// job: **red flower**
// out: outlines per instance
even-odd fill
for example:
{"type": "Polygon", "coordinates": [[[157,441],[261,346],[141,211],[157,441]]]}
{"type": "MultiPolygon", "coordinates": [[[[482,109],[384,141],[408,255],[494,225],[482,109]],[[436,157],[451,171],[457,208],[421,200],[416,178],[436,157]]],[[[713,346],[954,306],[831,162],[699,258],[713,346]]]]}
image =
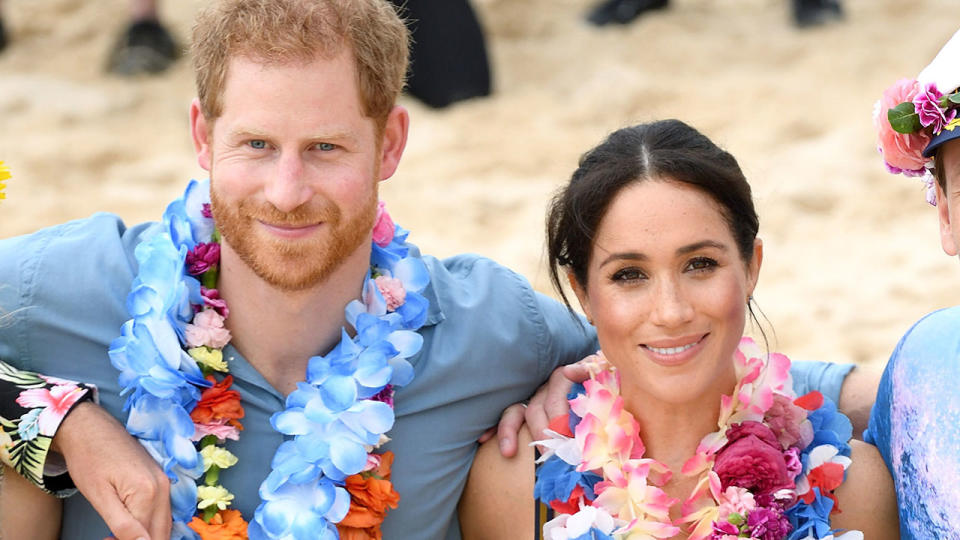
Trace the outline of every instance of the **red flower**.
{"type": "Polygon", "coordinates": [[[580,503],[582,500],[585,505],[589,505],[591,501],[587,500],[584,496],[584,488],[580,485],[576,485],[572,491],[570,496],[567,501],[554,500],[550,502],[550,507],[558,514],[576,514],[580,509],[580,503]]]}
{"type": "Polygon", "coordinates": [[[771,494],[781,489],[791,488],[795,486],[787,467],[784,454],[776,437],[770,428],[759,422],[750,421],[732,426],[726,433],[728,443],[717,453],[713,469],[718,475],[725,490],[728,486],[737,486],[745,488],[757,495],[771,494]]]}
{"type": "Polygon", "coordinates": [[[832,462],[826,462],[808,472],[807,478],[809,485],[809,490],[800,497],[808,504],[812,503],[815,498],[814,488],[819,488],[821,495],[828,497],[833,500],[834,504],[831,513],[840,513],[839,503],[833,491],[839,487],[842,483],[844,478],[844,469],[841,464],[832,462]]]}
{"type": "Polygon", "coordinates": [[[205,377],[214,385],[204,390],[201,395],[201,399],[190,414],[195,424],[207,424],[222,420],[242,430],[242,426],[237,420],[244,417],[244,411],[241,405],[241,397],[238,391],[229,390],[233,380],[231,375],[225,376],[223,380],[218,383],[212,375],[205,377]]]}
{"type": "Polygon", "coordinates": [[[394,457],[393,453],[388,451],[382,455],[379,466],[374,469],[347,477],[345,487],[351,496],[350,508],[345,518],[336,525],[342,540],[382,540],[380,528],[388,509],[398,507],[399,496],[390,482],[391,468],[394,457]]]}

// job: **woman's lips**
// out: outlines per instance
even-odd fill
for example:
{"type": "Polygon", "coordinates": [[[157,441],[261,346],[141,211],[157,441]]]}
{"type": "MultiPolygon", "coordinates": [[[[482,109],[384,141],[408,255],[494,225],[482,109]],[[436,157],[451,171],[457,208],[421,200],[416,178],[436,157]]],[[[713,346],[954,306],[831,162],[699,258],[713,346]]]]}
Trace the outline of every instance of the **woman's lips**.
{"type": "Polygon", "coordinates": [[[696,336],[690,336],[682,338],[659,340],[639,345],[655,363],[666,366],[674,366],[682,364],[686,362],[695,356],[703,349],[705,341],[709,333],[696,336]]]}

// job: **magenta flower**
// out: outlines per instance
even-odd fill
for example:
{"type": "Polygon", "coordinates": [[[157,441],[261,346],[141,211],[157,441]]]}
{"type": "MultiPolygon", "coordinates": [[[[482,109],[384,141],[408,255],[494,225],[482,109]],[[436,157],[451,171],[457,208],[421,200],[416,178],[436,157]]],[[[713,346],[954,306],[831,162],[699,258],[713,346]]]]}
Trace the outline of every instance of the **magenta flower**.
{"type": "Polygon", "coordinates": [[[205,306],[212,308],[225,319],[229,316],[229,309],[225,300],[221,298],[217,289],[208,289],[204,287],[201,287],[201,294],[203,297],[205,306]]]}
{"type": "Polygon", "coordinates": [[[202,213],[203,217],[210,219],[214,218],[213,217],[212,213],[211,204],[209,203],[203,203],[202,208],[202,213]]]}
{"type": "Polygon", "coordinates": [[[723,488],[733,485],[748,489],[758,495],[771,493],[784,489],[791,489],[795,487],[793,478],[789,473],[780,444],[772,430],[762,423],[750,421],[732,426],[726,433],[728,442],[717,454],[713,469],[720,479],[723,488]]]}
{"type": "Polygon", "coordinates": [[[379,200],[373,231],[373,242],[382,247],[386,247],[393,240],[395,229],[395,224],[385,208],[385,203],[379,200]]]}
{"type": "Polygon", "coordinates": [[[759,507],[750,512],[747,517],[747,525],[750,536],[759,540],[781,540],[787,537],[792,530],[791,525],[779,505],[773,505],[769,507],[759,507]]]}
{"type": "Polygon", "coordinates": [[[711,540],[725,540],[729,538],[735,538],[739,537],[740,529],[727,521],[713,522],[713,533],[711,536],[711,540]]]}
{"type": "Polygon", "coordinates": [[[186,258],[186,262],[188,273],[192,275],[201,275],[219,262],[220,256],[220,245],[217,243],[198,243],[193,250],[188,251],[186,258]]]}
{"type": "Polygon", "coordinates": [[[394,405],[393,397],[394,393],[392,384],[387,384],[379,393],[369,398],[373,401],[377,401],[385,403],[391,407],[395,406],[394,405]]]}
{"type": "Polygon", "coordinates": [[[937,88],[934,83],[929,83],[922,88],[912,100],[920,120],[921,125],[928,127],[933,127],[933,133],[939,133],[947,123],[954,119],[956,115],[956,109],[943,110],[940,106],[940,100],[943,95],[937,88]]]}

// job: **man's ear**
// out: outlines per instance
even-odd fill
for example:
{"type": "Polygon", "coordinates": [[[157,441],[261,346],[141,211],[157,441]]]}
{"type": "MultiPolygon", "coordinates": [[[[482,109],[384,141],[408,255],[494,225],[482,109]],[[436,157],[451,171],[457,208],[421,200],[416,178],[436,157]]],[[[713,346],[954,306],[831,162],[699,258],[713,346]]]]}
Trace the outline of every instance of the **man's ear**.
{"type": "Polygon", "coordinates": [[[941,244],[944,251],[947,255],[954,256],[958,254],[958,248],[956,240],[954,237],[950,219],[949,206],[949,202],[938,181],[936,187],[937,209],[939,224],[941,244]]]}
{"type": "Polygon", "coordinates": [[[191,135],[198,162],[201,168],[209,172],[211,169],[212,155],[210,138],[211,134],[212,123],[209,123],[203,113],[198,98],[194,98],[190,106],[189,112],[191,135]]]}
{"type": "Polygon", "coordinates": [[[409,114],[402,106],[394,106],[387,118],[383,131],[381,142],[380,180],[386,180],[394,174],[398,166],[407,141],[409,125],[409,114]]]}
{"type": "Polygon", "coordinates": [[[590,322],[593,323],[592,311],[590,307],[589,297],[586,292],[585,287],[580,284],[573,271],[568,271],[567,274],[568,283],[575,294],[585,315],[590,322]]]}

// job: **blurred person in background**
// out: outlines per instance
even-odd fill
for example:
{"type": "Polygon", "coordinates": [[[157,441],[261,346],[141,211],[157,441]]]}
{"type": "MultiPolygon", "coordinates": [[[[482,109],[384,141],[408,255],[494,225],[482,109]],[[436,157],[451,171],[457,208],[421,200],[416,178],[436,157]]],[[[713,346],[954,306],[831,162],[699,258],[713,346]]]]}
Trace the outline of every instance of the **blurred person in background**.
{"type": "Polygon", "coordinates": [[[411,33],[411,57],[406,90],[409,94],[430,107],[443,108],[460,101],[472,98],[488,96],[491,91],[491,75],[483,30],[468,0],[390,0],[406,20],[411,33]]]}
{"type": "MultiPolygon", "coordinates": [[[[108,56],[106,68],[108,72],[124,76],[132,76],[142,74],[154,74],[163,72],[178,58],[179,52],[176,43],[168,30],[159,20],[157,6],[158,0],[130,0],[128,6],[129,20],[125,28],[117,38],[108,56]]],[[[8,45],[10,39],[3,18],[3,0],[0,0],[0,51],[8,45]]]]}
{"type": "MultiPolygon", "coordinates": [[[[670,0],[602,0],[593,6],[587,15],[587,19],[590,23],[600,26],[611,24],[627,24],[645,12],[667,8],[670,0]]],[[[830,21],[840,19],[843,15],[840,0],[791,0],[793,22],[798,28],[820,25],[830,21]]]]}

